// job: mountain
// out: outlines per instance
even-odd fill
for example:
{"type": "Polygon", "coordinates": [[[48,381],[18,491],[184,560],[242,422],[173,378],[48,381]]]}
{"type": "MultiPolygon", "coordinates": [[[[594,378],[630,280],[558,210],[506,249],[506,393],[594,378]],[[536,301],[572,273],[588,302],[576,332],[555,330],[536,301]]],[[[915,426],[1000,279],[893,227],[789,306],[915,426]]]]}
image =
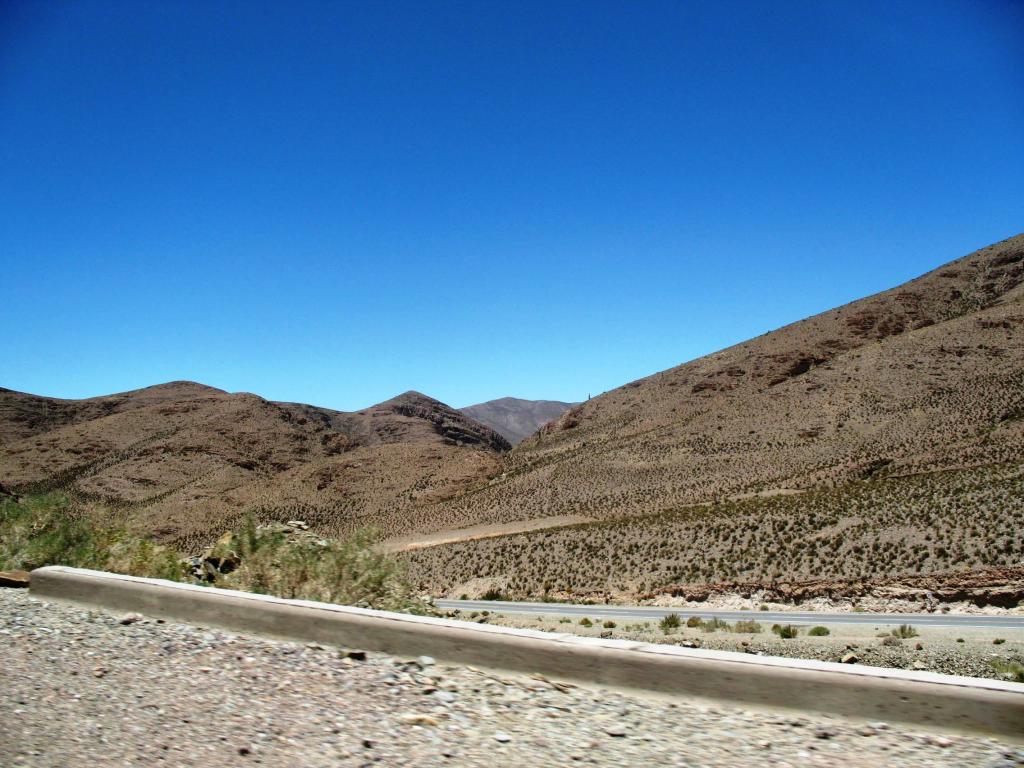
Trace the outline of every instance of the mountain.
{"type": "Polygon", "coordinates": [[[83,400],[60,400],[0,389],[0,477],[6,485],[20,491],[61,489],[124,514],[131,524],[162,539],[188,546],[200,545],[251,512],[264,519],[300,517],[324,532],[342,532],[369,523],[387,532],[406,532],[413,511],[488,480],[498,467],[501,453],[510,447],[506,440],[489,428],[429,397],[412,391],[357,413],[345,413],[302,404],[271,402],[250,393],[231,393],[192,382],[174,382],[134,391],[83,400]]]}
{"type": "Polygon", "coordinates": [[[419,578],[431,587],[449,586],[470,575],[508,577],[519,592],[539,593],[542,580],[574,585],[576,591],[616,584],[630,592],[687,579],[769,578],[776,574],[856,576],[881,570],[928,571],[958,566],[1003,565],[1024,558],[1024,544],[1010,535],[1024,523],[1024,236],[1019,235],[971,254],[898,287],[787,326],[732,347],[626,385],[574,407],[505,456],[502,473],[485,490],[447,502],[450,518],[500,523],[579,514],[605,523],[434,548],[410,554],[419,578]]]}
{"type": "Polygon", "coordinates": [[[556,419],[575,404],[557,401],[539,400],[528,400],[506,397],[462,408],[460,411],[480,423],[489,426],[504,437],[514,446],[546,424],[556,419]]]}
{"type": "Polygon", "coordinates": [[[570,408],[512,448],[495,429],[414,391],[359,412],[347,413],[178,382],[106,397],[71,402],[0,390],[0,482],[19,491],[61,489],[164,540],[191,551],[250,513],[263,521],[301,518],[323,534],[343,534],[367,524],[418,547],[401,553],[413,578],[430,592],[471,593],[482,584],[514,596],[684,594],[691,583],[775,584],[781,579],[849,580],[1014,565],[1024,560],[1024,234],[955,260],[915,280],[629,384],[570,408]]]}

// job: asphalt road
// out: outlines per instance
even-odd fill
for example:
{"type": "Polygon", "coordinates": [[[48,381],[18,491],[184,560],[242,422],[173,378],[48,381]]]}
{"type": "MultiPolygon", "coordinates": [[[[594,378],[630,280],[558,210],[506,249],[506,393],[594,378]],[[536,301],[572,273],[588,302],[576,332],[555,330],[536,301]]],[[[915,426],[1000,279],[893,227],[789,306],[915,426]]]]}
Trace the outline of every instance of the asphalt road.
{"type": "Polygon", "coordinates": [[[658,621],[667,614],[676,613],[683,617],[719,618],[726,621],[751,620],[795,624],[855,624],[886,625],[909,624],[917,626],[1006,629],[1024,630],[1024,616],[991,615],[879,613],[856,612],[738,611],[575,604],[469,600],[435,600],[435,605],[443,610],[480,611],[508,614],[586,616],[592,619],[617,619],[639,621],[658,621]]]}

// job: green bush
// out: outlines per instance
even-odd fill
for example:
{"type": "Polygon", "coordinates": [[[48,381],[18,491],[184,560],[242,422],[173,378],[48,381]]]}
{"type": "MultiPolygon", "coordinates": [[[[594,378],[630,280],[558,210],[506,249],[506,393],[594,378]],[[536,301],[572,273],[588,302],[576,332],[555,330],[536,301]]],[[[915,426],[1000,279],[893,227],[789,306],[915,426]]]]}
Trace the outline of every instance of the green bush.
{"type": "Polygon", "coordinates": [[[611,620],[604,621],[602,626],[607,629],[612,629],[617,626],[616,622],[611,620]]]}
{"type": "Polygon", "coordinates": [[[822,636],[826,636],[830,635],[830,631],[827,627],[821,626],[815,626],[808,631],[808,635],[817,637],[822,636]]]}
{"type": "Polygon", "coordinates": [[[686,624],[687,628],[699,628],[703,624],[703,620],[699,617],[695,616],[692,616],[687,619],[686,624]]]}
{"type": "Polygon", "coordinates": [[[674,613],[670,613],[663,617],[659,622],[659,626],[663,633],[667,634],[679,628],[681,624],[681,620],[678,614],[674,613]]]}
{"type": "Polygon", "coordinates": [[[579,620],[578,624],[585,627],[589,627],[593,626],[593,622],[587,617],[585,617],[579,620]]]}
{"type": "Polygon", "coordinates": [[[76,512],[66,497],[60,494],[48,494],[43,496],[29,497],[18,502],[8,499],[0,503],[0,570],[19,569],[29,570],[48,565],[62,565],[156,578],[183,580],[187,574],[178,554],[167,548],[131,534],[121,527],[97,524],[76,512]]]}
{"type": "Polygon", "coordinates": [[[380,609],[423,613],[427,608],[415,598],[397,562],[375,548],[376,536],[371,530],[359,531],[343,541],[288,537],[283,531],[259,529],[250,518],[240,531],[222,539],[214,549],[214,554],[233,554],[239,559],[239,566],[230,573],[217,579],[217,585],[289,598],[358,605],[380,609]]]}
{"type": "MultiPolygon", "coordinates": [[[[314,537],[290,538],[283,532],[258,528],[250,518],[238,532],[224,536],[206,555],[238,562],[233,572],[216,575],[217,586],[271,594],[275,596],[363,605],[383,609],[424,613],[428,608],[414,596],[395,560],[375,550],[373,534],[364,530],[344,541],[321,540],[314,537]]],[[[0,570],[19,569],[31,570],[46,565],[64,565],[139,576],[185,581],[192,578],[179,553],[117,526],[99,524],[66,497],[57,493],[0,502],[0,570]]]]}

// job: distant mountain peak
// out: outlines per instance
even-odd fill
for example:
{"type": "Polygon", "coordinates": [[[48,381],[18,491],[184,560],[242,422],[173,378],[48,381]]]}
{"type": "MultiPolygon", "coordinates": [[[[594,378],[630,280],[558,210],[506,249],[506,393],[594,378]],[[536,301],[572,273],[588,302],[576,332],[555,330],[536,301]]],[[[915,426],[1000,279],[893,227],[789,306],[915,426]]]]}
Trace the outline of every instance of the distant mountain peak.
{"type": "Polygon", "coordinates": [[[512,397],[505,397],[462,408],[461,412],[493,429],[514,445],[533,434],[550,421],[557,419],[575,404],[549,400],[529,400],[512,397]]]}

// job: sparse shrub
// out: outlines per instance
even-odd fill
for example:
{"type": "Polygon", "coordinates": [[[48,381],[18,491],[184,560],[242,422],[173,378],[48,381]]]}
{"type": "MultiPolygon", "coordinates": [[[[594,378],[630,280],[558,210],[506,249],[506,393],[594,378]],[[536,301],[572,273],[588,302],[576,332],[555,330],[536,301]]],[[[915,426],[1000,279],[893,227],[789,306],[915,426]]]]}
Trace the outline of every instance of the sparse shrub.
{"type": "Polygon", "coordinates": [[[815,626],[808,631],[808,635],[817,637],[830,635],[830,631],[827,627],[821,626],[815,626]]]}
{"type": "Polygon", "coordinates": [[[681,620],[678,614],[674,613],[670,613],[663,617],[659,622],[659,626],[663,633],[667,634],[678,629],[681,624],[681,620]]]}
{"type": "Polygon", "coordinates": [[[740,620],[735,623],[732,630],[737,633],[751,633],[749,634],[761,633],[763,629],[760,623],[750,620],[740,620]]]}
{"type": "Polygon", "coordinates": [[[1011,661],[1000,659],[990,659],[989,663],[1001,676],[1009,680],[1020,683],[1024,683],[1024,664],[1015,661],[1011,661]]]}
{"type": "Polygon", "coordinates": [[[902,642],[900,638],[892,635],[886,635],[882,637],[881,644],[887,647],[894,647],[901,646],[902,642]]]}
{"type": "Polygon", "coordinates": [[[567,617],[563,617],[559,619],[559,624],[571,623],[571,619],[567,617]]]}
{"type": "Polygon", "coordinates": [[[783,625],[775,624],[772,628],[773,633],[777,634],[781,639],[790,639],[798,637],[799,632],[798,628],[792,625],[783,625]]]}
{"type": "Polygon", "coordinates": [[[994,645],[1000,645],[1005,643],[1007,641],[1003,638],[996,638],[992,641],[994,645]]]}
{"type": "Polygon", "coordinates": [[[506,599],[501,590],[496,587],[491,587],[483,593],[480,599],[486,601],[500,601],[506,599]]]}
{"type": "Polygon", "coordinates": [[[593,626],[593,622],[588,617],[584,617],[578,622],[580,626],[589,627],[593,626]]]}
{"type": "Polygon", "coordinates": [[[759,611],[761,611],[765,612],[769,611],[769,606],[765,605],[766,604],[761,604],[759,607],[759,611]]]}
{"type": "Polygon", "coordinates": [[[906,624],[902,624],[892,630],[892,636],[902,639],[908,639],[919,635],[918,631],[912,625],[906,624]]]}
{"type": "Polygon", "coordinates": [[[617,625],[615,621],[609,620],[605,620],[602,625],[606,629],[614,629],[617,625]]]}
{"type": "Polygon", "coordinates": [[[729,629],[729,624],[723,620],[717,617],[714,617],[703,622],[701,626],[702,631],[710,633],[719,630],[725,631],[729,629]]]}
{"type": "Polygon", "coordinates": [[[699,628],[703,624],[703,620],[699,617],[695,616],[692,616],[687,619],[686,624],[687,628],[699,628]]]}

